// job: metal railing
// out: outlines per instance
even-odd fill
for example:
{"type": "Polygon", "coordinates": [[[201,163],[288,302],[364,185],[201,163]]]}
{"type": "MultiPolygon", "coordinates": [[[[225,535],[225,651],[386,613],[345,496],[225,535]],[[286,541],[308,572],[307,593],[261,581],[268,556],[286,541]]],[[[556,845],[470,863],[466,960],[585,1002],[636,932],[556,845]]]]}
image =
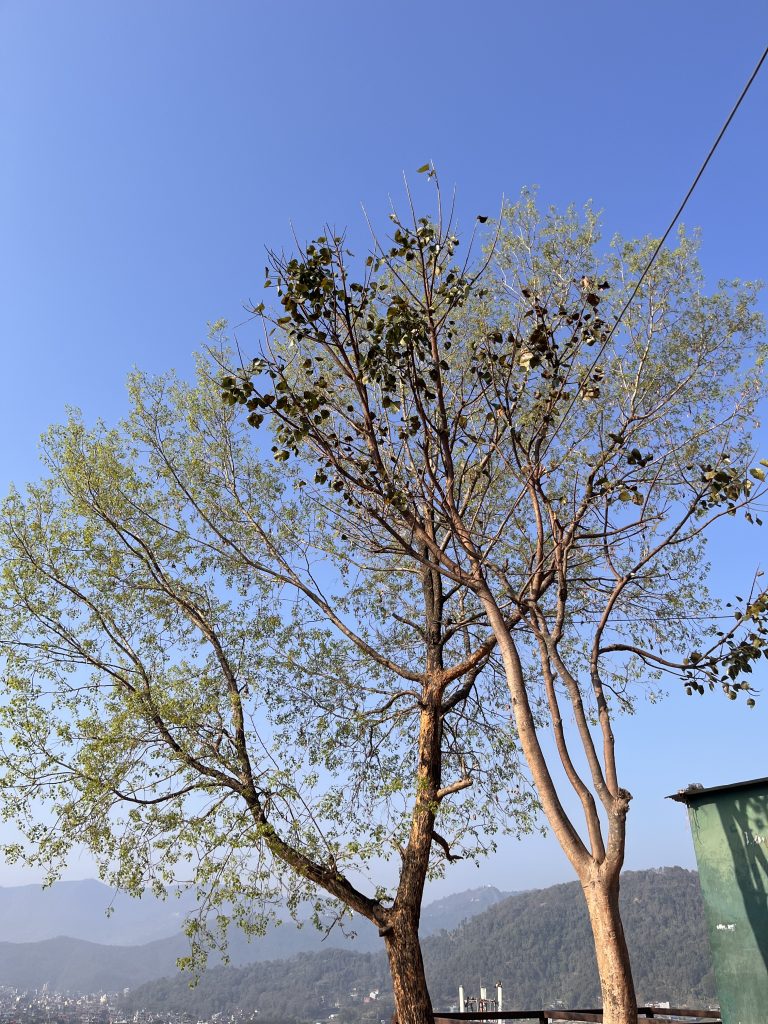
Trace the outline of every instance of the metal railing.
{"type": "MultiPolygon", "coordinates": [[[[533,1010],[509,1010],[477,1012],[438,1012],[434,1014],[434,1024],[452,1024],[452,1022],[475,1021],[533,1021],[539,1024],[551,1024],[558,1021],[587,1022],[596,1022],[602,1024],[603,1014],[601,1009],[569,1010],[550,1008],[533,1010]]],[[[702,1022],[709,1024],[722,1024],[720,1011],[706,1009],[638,1007],[638,1024],[648,1020],[670,1020],[674,1019],[691,1024],[702,1022]]]]}

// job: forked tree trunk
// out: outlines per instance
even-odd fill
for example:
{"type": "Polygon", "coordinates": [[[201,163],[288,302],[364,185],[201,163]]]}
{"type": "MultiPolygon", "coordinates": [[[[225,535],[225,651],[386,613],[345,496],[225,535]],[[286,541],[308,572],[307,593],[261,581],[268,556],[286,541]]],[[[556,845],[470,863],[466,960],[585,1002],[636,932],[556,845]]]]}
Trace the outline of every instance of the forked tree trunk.
{"type": "Polygon", "coordinates": [[[613,879],[592,872],[589,878],[582,880],[594,941],[603,1002],[603,1024],[637,1024],[637,1005],[629,956],[619,909],[619,874],[613,879]]]}
{"type": "Polygon", "coordinates": [[[391,927],[384,936],[394,993],[396,1024],[433,1024],[432,1005],[427,987],[418,933],[418,916],[400,913],[393,921],[391,927]]]}

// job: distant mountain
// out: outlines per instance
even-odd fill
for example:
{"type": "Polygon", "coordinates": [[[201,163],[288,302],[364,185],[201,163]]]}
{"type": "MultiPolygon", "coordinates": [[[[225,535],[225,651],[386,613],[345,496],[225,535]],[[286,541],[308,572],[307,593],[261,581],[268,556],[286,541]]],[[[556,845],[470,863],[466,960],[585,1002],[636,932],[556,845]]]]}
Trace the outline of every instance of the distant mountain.
{"type": "MultiPolygon", "coordinates": [[[[480,985],[503,981],[506,1008],[529,1008],[560,1003],[571,1007],[595,1004],[599,998],[599,988],[589,927],[580,886],[577,882],[515,894],[451,931],[426,938],[424,945],[425,961],[434,1007],[445,1009],[456,1003],[458,984],[463,984],[467,993],[478,993],[480,985]]],[[[289,961],[234,968],[217,967],[206,972],[195,989],[190,989],[186,977],[172,977],[144,985],[130,992],[123,1004],[127,1013],[141,1008],[160,1013],[178,1011],[202,1018],[218,1011],[229,1012],[238,1007],[299,1019],[320,1019],[321,1009],[340,1004],[360,1019],[367,1013],[377,1020],[386,1018],[392,1001],[384,956],[328,949],[322,953],[304,954],[289,961]],[[356,1004],[371,986],[380,990],[379,998],[369,1012],[356,1004]]],[[[636,986],[641,1001],[669,1000],[673,1005],[705,1005],[714,998],[714,984],[697,874],[677,867],[656,870],[625,873],[622,886],[624,920],[634,966],[636,986]]]]}
{"type": "MultiPolygon", "coordinates": [[[[163,901],[146,892],[140,900],[130,897],[94,880],[57,882],[45,889],[40,884],[0,888],[0,942],[31,943],[65,936],[93,943],[124,946],[136,946],[179,935],[185,916],[194,910],[194,894],[181,891],[163,901]]],[[[248,963],[260,960],[286,958],[296,954],[330,947],[349,948],[350,940],[336,930],[327,939],[310,924],[299,930],[292,922],[281,927],[269,929],[267,936],[250,944],[241,936],[232,938],[231,960],[236,963],[248,963]]],[[[448,896],[428,904],[422,910],[422,934],[429,934],[444,929],[450,929],[509,895],[490,885],[448,896]]],[[[359,951],[377,951],[382,947],[377,931],[366,919],[355,918],[349,928],[357,934],[354,947],[359,951]]]]}
{"type": "MultiPolygon", "coordinates": [[[[0,938],[14,937],[15,942],[0,941],[0,984],[36,988],[46,985],[57,991],[115,991],[168,975],[177,975],[176,960],[189,952],[187,938],[178,931],[185,912],[194,906],[190,895],[164,902],[151,897],[137,901],[123,895],[115,896],[107,886],[95,881],[56,883],[47,891],[35,885],[0,889],[0,938]],[[142,944],[142,935],[163,936],[142,944]],[[108,918],[105,911],[114,900],[114,913],[108,918]]],[[[269,928],[265,936],[250,940],[235,930],[229,936],[228,956],[233,966],[288,959],[297,955],[334,949],[379,953],[383,945],[377,931],[367,920],[356,917],[345,931],[356,933],[354,939],[335,928],[327,936],[309,924],[299,929],[293,922],[269,928]]],[[[424,907],[421,933],[425,935],[457,925],[506,896],[492,885],[446,897],[424,907]]],[[[219,963],[219,956],[211,955],[211,965],[219,963]]]]}
{"type": "Polygon", "coordinates": [[[121,1010],[127,1015],[144,1008],[161,1019],[172,1013],[187,1013],[192,1020],[209,1020],[218,1012],[227,1014],[236,1008],[258,1011],[259,1017],[291,1021],[327,1021],[332,1012],[345,1022],[367,1017],[372,1024],[391,1019],[393,1007],[386,957],[382,954],[364,954],[341,950],[329,949],[315,954],[302,954],[290,960],[256,964],[243,968],[215,968],[206,972],[196,987],[191,989],[186,978],[163,979],[133,990],[121,1002],[121,1010]],[[377,993],[377,999],[366,1004],[372,993],[377,993]]]}
{"type": "Polygon", "coordinates": [[[61,937],[33,943],[0,943],[0,984],[22,989],[39,989],[47,985],[51,991],[84,993],[93,992],[115,992],[176,971],[175,960],[187,951],[184,937],[179,936],[139,946],[101,945],[67,937],[61,937]]]}
{"type": "Polygon", "coordinates": [[[128,945],[138,945],[179,934],[186,915],[193,909],[195,902],[191,894],[182,892],[164,902],[147,892],[140,900],[130,897],[94,880],[60,881],[46,888],[39,884],[14,887],[0,887],[0,942],[34,942],[65,936],[97,943],[128,945]]]}
{"type": "Polygon", "coordinates": [[[424,906],[422,910],[420,930],[422,935],[427,935],[444,930],[451,930],[459,926],[463,921],[479,914],[514,894],[507,892],[503,892],[490,885],[472,889],[436,900],[424,906]]]}
{"type": "MultiPolygon", "coordinates": [[[[175,967],[176,958],[187,953],[186,938],[178,934],[144,945],[107,945],[61,937],[40,942],[0,943],[0,984],[74,992],[131,990],[125,1010],[144,1008],[157,1011],[184,1010],[200,1018],[243,1005],[295,1019],[319,1019],[320,1008],[361,999],[374,988],[381,992],[371,1011],[376,1020],[387,1017],[385,1002],[390,998],[387,967],[380,940],[366,921],[354,945],[335,929],[326,940],[313,928],[280,927],[250,944],[240,934],[232,937],[230,956],[234,967],[211,966],[194,990],[175,967]]],[[[562,1003],[568,1006],[595,1004],[599,995],[592,943],[581,889],[576,882],[507,896],[490,887],[457,894],[423,908],[424,956],[434,1005],[444,1009],[456,1003],[458,985],[477,995],[481,984],[504,983],[506,1005],[517,1008],[562,1003]]],[[[669,999],[673,1005],[700,1005],[714,998],[714,987],[697,875],[680,867],[625,873],[621,887],[624,918],[640,1000],[669,999]]],[[[68,923],[87,922],[87,913],[81,908],[68,923]]],[[[164,919],[150,915],[156,927],[164,919]]],[[[74,891],[95,893],[86,887],[74,891]]]]}

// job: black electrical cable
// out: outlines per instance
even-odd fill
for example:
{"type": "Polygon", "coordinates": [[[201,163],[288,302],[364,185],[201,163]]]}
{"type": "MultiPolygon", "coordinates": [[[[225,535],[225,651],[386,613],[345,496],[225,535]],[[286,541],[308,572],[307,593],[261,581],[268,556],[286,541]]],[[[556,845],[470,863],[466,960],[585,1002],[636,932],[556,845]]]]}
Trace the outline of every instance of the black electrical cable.
{"type": "Polygon", "coordinates": [[[666,240],[682,213],[724,135],[756,77],[768,54],[768,45],[764,50],[751,75],[721,129],[686,194],[663,235],[656,246],[645,268],[607,337],[600,351],[601,354],[630,306],[657,257],[666,240]]]}
{"type": "MultiPolygon", "coordinates": [[[[768,46],[766,46],[742,91],[725,121],[692,183],[660,240],[657,244],[650,258],[627,300],[597,352],[591,364],[592,370],[596,367],[611,339],[622,321],[654,263],[665,242],[683,211],[730,124],[759,72],[768,55],[768,46]]],[[[574,396],[560,420],[558,425],[549,439],[547,447],[552,443],[560,428],[567,418],[576,401],[574,396]]]]}

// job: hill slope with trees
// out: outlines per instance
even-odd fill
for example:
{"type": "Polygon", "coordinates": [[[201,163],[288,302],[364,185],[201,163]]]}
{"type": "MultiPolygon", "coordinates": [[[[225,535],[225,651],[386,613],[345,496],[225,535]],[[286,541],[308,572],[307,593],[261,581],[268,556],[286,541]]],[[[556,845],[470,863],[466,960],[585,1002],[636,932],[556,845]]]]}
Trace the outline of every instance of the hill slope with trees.
{"type": "MultiPolygon", "coordinates": [[[[424,956],[434,1007],[446,1009],[456,1004],[458,984],[469,994],[502,980],[508,1009],[562,1004],[574,1007],[598,1003],[600,990],[586,910],[578,882],[543,889],[517,893],[456,928],[424,939],[424,956]]],[[[125,1010],[185,1011],[202,1018],[214,1012],[245,1008],[288,1019],[320,1019],[338,1011],[342,1020],[386,1019],[392,1008],[384,954],[362,954],[338,949],[282,961],[239,968],[219,967],[208,970],[193,990],[183,975],[154,982],[133,990],[125,1000],[125,1010]],[[380,989],[380,997],[369,1005],[362,1001],[373,989],[380,989]]],[[[668,1000],[674,1005],[706,1005],[716,997],[697,874],[677,867],[625,873],[622,890],[623,911],[640,1002],[668,1000]]]]}
{"type": "MultiPolygon", "coordinates": [[[[477,993],[481,984],[491,985],[500,978],[504,983],[505,1004],[518,1008],[561,1003],[570,1006],[595,1005],[600,994],[589,924],[579,883],[575,882],[544,889],[518,893],[449,933],[424,939],[424,954],[434,1004],[446,1007],[457,1000],[457,985],[462,982],[467,992],[477,993]]],[[[639,1001],[670,1000],[673,1005],[701,1005],[714,998],[714,984],[697,873],[677,867],[624,873],[621,892],[622,910],[639,1001]]]]}

